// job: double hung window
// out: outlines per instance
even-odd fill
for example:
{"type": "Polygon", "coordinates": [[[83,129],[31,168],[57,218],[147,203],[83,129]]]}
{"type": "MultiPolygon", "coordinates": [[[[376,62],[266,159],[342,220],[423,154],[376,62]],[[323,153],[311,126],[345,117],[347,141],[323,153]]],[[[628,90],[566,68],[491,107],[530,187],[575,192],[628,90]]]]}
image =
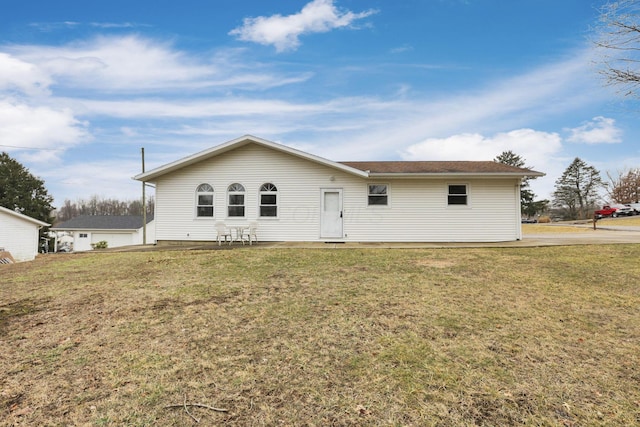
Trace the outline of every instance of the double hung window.
{"type": "Polygon", "coordinates": [[[259,210],[260,217],[277,217],[277,188],[274,184],[270,183],[265,183],[260,187],[259,192],[260,203],[259,210]]]}
{"type": "Polygon", "coordinates": [[[468,205],[468,189],[466,184],[449,184],[448,187],[448,205],[468,205]]]}
{"type": "Polygon", "coordinates": [[[388,185],[384,184],[368,184],[368,206],[388,206],[388,185]]]}
{"type": "Polygon", "coordinates": [[[238,183],[233,183],[228,188],[228,217],[245,217],[245,187],[238,183]]]}
{"type": "Polygon", "coordinates": [[[196,217],[214,217],[214,190],[212,186],[208,184],[204,183],[204,184],[199,185],[196,191],[196,199],[197,197],[196,206],[196,217]]]}

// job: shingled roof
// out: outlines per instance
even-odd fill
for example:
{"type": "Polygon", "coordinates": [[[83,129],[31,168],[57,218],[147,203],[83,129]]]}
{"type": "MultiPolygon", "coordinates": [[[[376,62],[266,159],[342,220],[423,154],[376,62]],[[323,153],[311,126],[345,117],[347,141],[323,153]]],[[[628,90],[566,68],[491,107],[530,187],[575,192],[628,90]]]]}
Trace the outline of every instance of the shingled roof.
{"type": "MultiPolygon", "coordinates": [[[[143,224],[143,218],[141,215],[137,216],[133,215],[83,215],[64,222],[54,227],[52,230],[136,230],[142,228],[143,224]]],[[[147,215],[147,224],[154,219],[152,215],[147,215]]]]}
{"type": "Polygon", "coordinates": [[[507,174],[505,175],[513,174],[531,176],[539,176],[544,175],[539,172],[507,165],[492,161],[349,161],[340,163],[347,166],[374,174],[507,174]]]}

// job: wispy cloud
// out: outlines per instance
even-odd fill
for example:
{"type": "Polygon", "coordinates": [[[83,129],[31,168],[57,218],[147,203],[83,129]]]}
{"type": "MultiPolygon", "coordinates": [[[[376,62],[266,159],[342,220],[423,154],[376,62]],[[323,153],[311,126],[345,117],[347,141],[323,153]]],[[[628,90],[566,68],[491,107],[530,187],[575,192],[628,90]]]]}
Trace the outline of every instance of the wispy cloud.
{"type": "Polygon", "coordinates": [[[398,54],[410,51],[413,51],[413,47],[408,45],[402,45],[404,46],[397,47],[390,50],[391,53],[394,54],[398,54]]]}
{"type": "Polygon", "coordinates": [[[297,49],[300,45],[300,36],[306,34],[327,32],[337,28],[350,27],[356,21],[378,13],[374,9],[356,13],[346,10],[340,10],[334,4],[334,0],[314,0],[304,6],[299,13],[283,16],[279,14],[267,17],[252,17],[244,19],[243,25],[230,31],[229,35],[235,36],[240,40],[258,43],[264,45],[272,45],[280,52],[297,49]]]}
{"type": "Polygon", "coordinates": [[[614,119],[601,116],[597,116],[590,121],[586,122],[580,126],[575,128],[567,129],[570,133],[568,140],[569,142],[591,144],[603,144],[620,143],[622,140],[622,130],[616,127],[614,119]]]}
{"type": "Polygon", "coordinates": [[[82,25],[80,22],[70,21],[62,21],[60,22],[34,22],[29,24],[29,26],[38,30],[42,32],[51,32],[55,31],[72,29],[80,27],[82,25]]]}
{"type": "Polygon", "coordinates": [[[144,24],[140,24],[128,22],[117,23],[113,22],[91,22],[89,25],[92,27],[104,29],[129,29],[139,27],[149,27],[149,25],[144,24]]]}
{"type": "Polygon", "coordinates": [[[37,29],[43,32],[49,32],[78,29],[88,27],[103,29],[131,29],[141,27],[148,27],[151,25],[129,22],[87,22],[89,23],[74,21],[61,21],[57,22],[35,22],[28,24],[33,28],[37,29]]]}
{"type": "Polygon", "coordinates": [[[139,93],[147,91],[195,90],[206,88],[232,88],[236,90],[260,90],[304,81],[311,77],[311,73],[280,73],[248,68],[246,63],[230,61],[228,55],[195,56],[175,48],[170,42],[162,42],[134,35],[122,36],[104,36],[81,42],[60,46],[12,46],[5,49],[13,55],[14,62],[24,64],[22,68],[31,67],[41,75],[48,77],[47,85],[52,79],[64,87],[89,90],[93,92],[116,92],[139,93]]]}

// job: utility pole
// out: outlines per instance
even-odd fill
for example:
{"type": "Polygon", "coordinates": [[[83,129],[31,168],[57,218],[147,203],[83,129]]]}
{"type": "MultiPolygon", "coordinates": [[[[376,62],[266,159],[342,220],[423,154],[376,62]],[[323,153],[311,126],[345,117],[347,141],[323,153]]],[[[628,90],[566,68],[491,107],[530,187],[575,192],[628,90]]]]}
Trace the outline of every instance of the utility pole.
{"type": "MultiPolygon", "coordinates": [[[[143,229],[143,245],[146,245],[147,239],[146,240],[147,232],[147,222],[146,217],[147,219],[146,210],[146,182],[142,181],[142,207],[143,229]]],[[[142,166],[142,173],[146,172],[145,171],[145,162],[144,147],[141,148],[142,166]]]]}

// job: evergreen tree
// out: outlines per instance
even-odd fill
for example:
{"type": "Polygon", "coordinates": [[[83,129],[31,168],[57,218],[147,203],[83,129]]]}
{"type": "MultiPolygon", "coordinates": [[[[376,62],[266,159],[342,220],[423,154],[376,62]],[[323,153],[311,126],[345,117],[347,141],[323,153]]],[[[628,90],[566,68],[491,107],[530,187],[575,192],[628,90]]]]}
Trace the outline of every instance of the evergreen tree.
{"type": "MultiPolygon", "coordinates": [[[[521,212],[529,216],[534,216],[541,211],[537,210],[542,206],[540,203],[534,202],[535,194],[530,190],[529,181],[537,177],[526,177],[522,179],[520,190],[521,204],[521,212]]],[[[493,160],[496,162],[516,167],[531,169],[534,167],[525,166],[525,160],[520,156],[509,150],[503,152],[493,160]]]]}
{"type": "Polygon", "coordinates": [[[5,152],[0,152],[0,206],[20,213],[33,218],[46,222],[51,222],[52,205],[53,197],[49,195],[42,180],[34,176],[21,164],[12,158],[5,152]]]}
{"type": "Polygon", "coordinates": [[[562,176],[556,181],[555,188],[553,195],[553,205],[563,210],[567,219],[582,219],[590,217],[589,211],[593,209],[597,200],[599,194],[599,190],[604,186],[600,173],[596,168],[576,157],[569,167],[565,170],[562,176]]]}

